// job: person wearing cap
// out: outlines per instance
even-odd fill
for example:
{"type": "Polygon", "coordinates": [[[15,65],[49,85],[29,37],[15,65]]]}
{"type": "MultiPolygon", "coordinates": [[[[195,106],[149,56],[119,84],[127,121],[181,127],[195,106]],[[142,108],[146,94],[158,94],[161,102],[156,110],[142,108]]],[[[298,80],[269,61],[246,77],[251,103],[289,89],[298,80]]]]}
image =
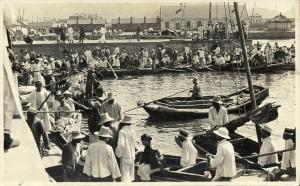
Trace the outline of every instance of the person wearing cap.
{"type": "Polygon", "coordinates": [[[137,174],[140,178],[141,181],[151,181],[150,175],[153,173],[161,170],[161,162],[163,158],[163,157],[158,150],[156,150],[152,149],[151,144],[152,137],[146,134],[144,134],[141,136],[141,140],[144,147],[145,145],[144,151],[139,153],[139,155],[137,161],[138,162],[139,162],[137,173],[137,174]]]}
{"type": "MultiPolygon", "coordinates": [[[[271,137],[272,131],[272,130],[269,126],[265,125],[262,128],[261,132],[262,140],[262,144],[260,148],[259,154],[263,154],[275,152],[275,144],[271,137]]],[[[258,164],[262,166],[267,167],[273,166],[278,164],[278,155],[276,154],[270,154],[272,155],[258,157],[258,164]]]]}
{"type": "Polygon", "coordinates": [[[222,102],[221,97],[219,96],[214,96],[212,102],[212,106],[209,108],[208,117],[209,115],[208,120],[210,124],[212,129],[213,129],[218,126],[221,126],[227,123],[228,123],[228,115],[227,110],[225,107],[221,106],[222,102]]]}
{"type": "Polygon", "coordinates": [[[79,181],[80,176],[79,165],[78,165],[83,149],[82,145],[80,144],[81,140],[85,137],[84,135],[80,133],[80,130],[75,130],[71,131],[72,137],[71,141],[65,144],[62,149],[62,164],[64,172],[63,182],[72,182],[79,181]]]}
{"type": "Polygon", "coordinates": [[[202,94],[201,89],[199,82],[199,79],[195,77],[194,79],[193,77],[193,83],[194,85],[192,90],[190,90],[190,93],[192,93],[191,98],[191,99],[195,100],[200,99],[202,98],[202,94]]]}
{"type": "MultiPolygon", "coordinates": [[[[281,169],[285,171],[290,173],[292,175],[296,174],[295,173],[296,166],[295,155],[295,150],[290,151],[284,152],[283,152],[281,164],[281,169]]],[[[296,144],[295,143],[295,137],[296,139],[295,133],[296,129],[293,129],[285,128],[283,136],[283,138],[285,141],[285,149],[288,149],[295,148],[296,144]]]]}
{"type": "Polygon", "coordinates": [[[115,99],[115,97],[114,93],[110,92],[109,94],[108,92],[108,96],[106,100],[103,104],[103,110],[104,114],[106,111],[109,115],[109,116],[113,118],[115,120],[112,122],[117,122],[123,119],[123,114],[121,106],[115,99]]]}
{"type": "Polygon", "coordinates": [[[75,111],[74,99],[73,101],[72,97],[72,93],[68,90],[67,90],[63,93],[64,99],[65,97],[65,102],[70,106],[71,110],[71,111],[75,111]]]}
{"type": "Polygon", "coordinates": [[[191,139],[187,137],[189,137],[189,132],[183,129],[182,128],[179,132],[179,137],[182,142],[183,140],[182,147],[182,154],[180,162],[181,167],[185,167],[192,166],[196,164],[196,160],[198,157],[198,152],[197,150],[192,143],[191,139]]]}
{"type": "Polygon", "coordinates": [[[209,154],[208,156],[207,154],[209,167],[214,168],[216,168],[216,171],[215,176],[212,181],[230,181],[237,173],[236,169],[235,154],[233,145],[227,140],[230,139],[230,138],[228,130],[224,127],[222,127],[217,130],[213,131],[217,138],[218,144],[217,149],[217,153],[212,158],[209,154]]]}
{"type": "Polygon", "coordinates": [[[89,144],[87,152],[84,166],[83,173],[90,177],[91,181],[94,182],[110,182],[119,178],[121,175],[114,152],[111,146],[107,144],[107,141],[111,138],[112,138],[111,134],[110,129],[104,126],[102,126],[100,130],[101,131],[95,132],[95,135],[99,137],[99,141],[91,144],[89,144]]]}
{"type": "Polygon", "coordinates": [[[49,93],[46,89],[42,88],[42,81],[40,80],[36,80],[35,83],[36,90],[31,92],[27,95],[25,97],[25,101],[26,101],[30,102],[32,107],[38,110],[40,107],[40,110],[45,111],[45,113],[40,113],[38,114],[37,115],[38,118],[42,119],[45,125],[47,133],[48,132],[52,129],[52,127],[49,118],[50,118],[49,113],[46,113],[49,109],[48,108],[48,100],[46,100],[49,94],[49,93]]]}
{"type": "Polygon", "coordinates": [[[122,182],[130,182],[134,180],[135,178],[135,171],[134,166],[135,158],[136,138],[136,134],[134,131],[131,126],[133,122],[131,117],[129,116],[124,116],[123,120],[121,120],[119,126],[120,130],[119,130],[117,146],[115,152],[116,156],[120,159],[121,179],[122,182]]]}
{"type": "Polygon", "coordinates": [[[43,150],[41,140],[41,136],[42,138],[44,143],[47,150],[48,148],[48,151],[51,147],[49,146],[51,145],[48,134],[47,133],[46,128],[43,121],[37,117],[37,109],[30,107],[27,112],[27,121],[26,121],[32,132],[34,138],[39,150],[41,157],[43,154],[43,150]]]}

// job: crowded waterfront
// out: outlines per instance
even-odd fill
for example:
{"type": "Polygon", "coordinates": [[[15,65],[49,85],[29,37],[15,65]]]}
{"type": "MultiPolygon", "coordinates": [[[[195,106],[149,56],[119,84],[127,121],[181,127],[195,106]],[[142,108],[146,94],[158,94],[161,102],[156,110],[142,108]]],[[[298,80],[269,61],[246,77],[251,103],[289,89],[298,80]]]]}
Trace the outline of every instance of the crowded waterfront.
{"type": "MultiPolygon", "coordinates": [[[[271,40],[247,41],[246,23],[240,21],[238,3],[234,3],[234,12],[236,16],[236,33],[232,36],[217,32],[217,37],[197,40],[197,46],[187,43],[178,47],[173,47],[162,45],[152,48],[141,47],[135,49],[133,42],[127,42],[134,47],[128,52],[117,43],[110,47],[102,43],[97,46],[80,43],[80,51],[61,41],[61,35],[57,34],[58,43],[52,44],[60,48],[58,55],[34,51],[33,47],[15,48],[7,36],[7,52],[5,56],[4,80],[8,88],[4,90],[4,148],[7,156],[16,149],[24,148],[23,142],[14,136],[13,128],[16,120],[25,125],[32,134],[32,146],[37,153],[50,180],[54,182],[125,182],[190,181],[208,182],[212,181],[243,182],[251,180],[256,182],[271,181],[296,181],[295,153],[296,149],[295,92],[295,40],[271,40]]],[[[137,44],[140,39],[137,33],[137,44]]]]}

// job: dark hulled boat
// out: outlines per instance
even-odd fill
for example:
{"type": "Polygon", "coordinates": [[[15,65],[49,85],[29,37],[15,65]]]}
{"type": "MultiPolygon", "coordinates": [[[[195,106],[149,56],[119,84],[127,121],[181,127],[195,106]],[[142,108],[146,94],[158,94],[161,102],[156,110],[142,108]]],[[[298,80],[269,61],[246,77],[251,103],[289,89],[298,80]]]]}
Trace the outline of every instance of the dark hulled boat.
{"type": "MultiPolygon", "coordinates": [[[[158,120],[185,120],[201,118],[207,118],[209,109],[211,106],[211,101],[214,96],[205,96],[200,100],[192,100],[188,97],[179,97],[165,98],[161,99],[149,104],[145,104],[143,107],[149,115],[149,119],[158,120]]],[[[221,96],[223,102],[223,106],[227,108],[228,113],[237,113],[245,111],[249,109],[251,105],[250,95],[249,94],[249,90],[246,88],[228,95],[221,96]]],[[[254,86],[256,101],[259,104],[269,96],[269,92],[268,88],[266,88],[259,86],[254,86]]]]}

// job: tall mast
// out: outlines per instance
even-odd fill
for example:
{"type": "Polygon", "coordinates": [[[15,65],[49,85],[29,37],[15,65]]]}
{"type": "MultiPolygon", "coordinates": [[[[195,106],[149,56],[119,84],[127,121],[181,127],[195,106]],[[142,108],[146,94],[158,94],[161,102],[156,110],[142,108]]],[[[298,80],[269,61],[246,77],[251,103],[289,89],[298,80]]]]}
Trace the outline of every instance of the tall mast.
{"type": "Polygon", "coordinates": [[[209,6],[209,23],[211,23],[211,15],[212,3],[210,1],[209,6]]]}
{"type": "Polygon", "coordinates": [[[184,20],[185,22],[184,18],[185,20],[184,16],[185,6],[185,2],[183,5],[182,15],[181,24],[181,30],[183,30],[184,20]]]}
{"type": "MultiPolygon", "coordinates": [[[[246,47],[244,35],[240,19],[238,7],[238,3],[236,2],[234,2],[234,6],[236,18],[237,24],[238,26],[240,39],[242,51],[244,62],[245,62],[246,70],[248,85],[250,93],[251,101],[253,110],[257,108],[256,100],[255,98],[252,81],[251,77],[251,73],[249,64],[247,56],[247,52],[246,47]]],[[[261,142],[261,134],[259,130],[259,127],[256,123],[255,125],[258,141],[260,144],[261,142]]]]}

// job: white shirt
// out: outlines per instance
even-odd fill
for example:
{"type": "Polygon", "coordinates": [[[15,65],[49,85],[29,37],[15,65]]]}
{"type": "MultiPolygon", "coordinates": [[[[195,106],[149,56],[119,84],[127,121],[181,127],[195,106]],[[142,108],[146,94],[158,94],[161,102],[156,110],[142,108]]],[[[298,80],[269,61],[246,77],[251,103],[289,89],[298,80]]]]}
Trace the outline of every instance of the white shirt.
{"type": "Polygon", "coordinates": [[[194,146],[190,140],[185,140],[182,145],[182,155],[180,163],[181,166],[184,167],[192,166],[196,164],[196,160],[198,156],[198,152],[196,148],[194,146]]]}
{"type": "MultiPolygon", "coordinates": [[[[262,143],[259,154],[264,154],[273,152],[277,151],[275,149],[275,146],[272,140],[271,136],[268,137],[262,140],[262,143]]],[[[277,154],[274,154],[266,156],[258,157],[258,164],[260,164],[262,166],[268,165],[269,164],[278,163],[278,158],[277,154]]]]}
{"type": "Polygon", "coordinates": [[[211,106],[213,107],[210,107],[209,111],[208,115],[209,113],[209,119],[208,117],[209,123],[210,123],[212,128],[216,126],[221,126],[227,123],[228,123],[228,116],[227,109],[225,107],[221,106],[220,107],[219,112],[216,111],[215,107],[211,106]]]}
{"type": "Polygon", "coordinates": [[[130,126],[125,126],[119,131],[118,144],[115,153],[117,157],[121,158],[123,162],[125,162],[129,164],[133,164],[135,159],[135,155],[136,139],[136,135],[135,133],[130,126]]]}
{"type": "Polygon", "coordinates": [[[103,178],[111,175],[113,179],[115,179],[121,176],[118,164],[117,163],[112,147],[104,142],[105,141],[100,141],[90,144],[88,147],[83,172],[84,173],[95,178],[103,178]]]}
{"type": "Polygon", "coordinates": [[[71,98],[66,99],[65,101],[70,107],[71,111],[75,111],[75,109],[74,100],[71,98]]]}
{"type": "MultiPolygon", "coordinates": [[[[281,169],[285,170],[290,167],[294,168],[296,167],[295,154],[295,150],[291,151],[283,152],[282,160],[281,165],[281,169]]],[[[285,141],[285,149],[290,149],[294,147],[294,144],[292,140],[290,139],[286,140],[285,141]]]]}
{"type": "Polygon", "coordinates": [[[211,161],[211,166],[216,168],[216,173],[215,178],[226,177],[234,177],[236,174],[236,165],[234,153],[234,149],[232,144],[225,139],[224,139],[218,143],[217,152],[213,159],[211,161]]]}
{"type": "Polygon", "coordinates": [[[216,55],[220,54],[220,47],[217,47],[214,51],[216,55]]]}

